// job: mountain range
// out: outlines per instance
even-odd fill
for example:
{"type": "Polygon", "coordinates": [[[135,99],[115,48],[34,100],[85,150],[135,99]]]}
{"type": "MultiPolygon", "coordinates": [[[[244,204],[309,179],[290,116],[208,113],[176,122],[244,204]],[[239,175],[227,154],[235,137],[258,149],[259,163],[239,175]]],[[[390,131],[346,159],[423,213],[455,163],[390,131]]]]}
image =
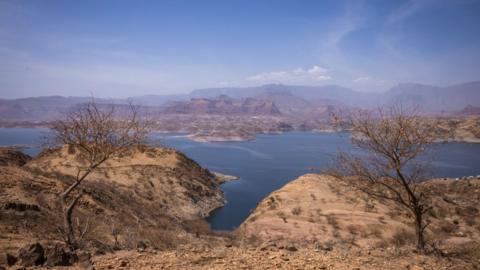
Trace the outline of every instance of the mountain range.
{"type": "MultiPolygon", "coordinates": [[[[425,112],[451,112],[460,111],[469,106],[480,107],[480,81],[441,87],[412,83],[402,83],[383,93],[373,93],[361,92],[335,85],[315,86],[309,86],[270,84],[256,87],[237,87],[197,89],[188,94],[172,95],[156,95],[138,96],[125,99],[95,99],[99,104],[125,104],[132,102],[148,108],[156,114],[209,114],[232,115],[285,115],[303,117],[321,114],[332,107],[355,107],[370,108],[378,106],[399,103],[418,106],[425,112]]],[[[74,106],[89,101],[90,97],[75,97],[46,96],[15,99],[0,99],[0,120],[7,121],[47,121],[58,118],[74,106]]]]}

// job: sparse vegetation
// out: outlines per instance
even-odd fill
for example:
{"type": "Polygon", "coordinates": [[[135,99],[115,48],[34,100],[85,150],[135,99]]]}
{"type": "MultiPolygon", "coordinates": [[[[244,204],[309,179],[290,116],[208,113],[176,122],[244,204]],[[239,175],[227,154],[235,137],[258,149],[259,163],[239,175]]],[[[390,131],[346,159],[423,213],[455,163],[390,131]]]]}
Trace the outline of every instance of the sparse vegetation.
{"type": "Polygon", "coordinates": [[[292,209],[291,212],[292,214],[296,216],[300,215],[302,211],[300,207],[296,207],[292,209]]]}
{"type": "Polygon", "coordinates": [[[374,198],[392,201],[401,206],[411,214],[414,220],[417,241],[416,246],[419,251],[425,251],[425,241],[424,232],[429,223],[425,218],[425,214],[431,210],[426,193],[419,188],[419,184],[426,179],[427,164],[417,162],[417,158],[425,153],[427,147],[435,141],[436,135],[433,128],[434,124],[417,115],[414,111],[408,111],[399,106],[394,106],[386,109],[380,109],[375,112],[360,111],[356,114],[351,115],[346,119],[340,119],[337,115],[334,119],[336,123],[343,123],[347,122],[353,131],[352,143],[364,151],[368,156],[360,157],[345,153],[339,153],[337,168],[331,170],[331,174],[341,180],[346,181],[355,188],[374,198]]]}
{"type": "Polygon", "coordinates": [[[62,233],[64,235],[66,244],[73,249],[78,248],[78,241],[84,237],[88,229],[88,222],[84,224],[84,229],[75,228],[72,222],[72,215],[75,207],[83,195],[83,193],[78,191],[79,186],[91,173],[108,160],[129,150],[129,147],[143,143],[149,132],[147,124],[141,120],[135,107],[130,105],[130,115],[120,118],[115,113],[115,107],[101,108],[93,101],[74,109],[66,115],[65,120],[58,120],[53,127],[55,142],[60,145],[68,145],[68,153],[74,153],[81,162],[83,166],[78,166],[75,179],[59,196],[62,205],[64,222],[62,233]]]}

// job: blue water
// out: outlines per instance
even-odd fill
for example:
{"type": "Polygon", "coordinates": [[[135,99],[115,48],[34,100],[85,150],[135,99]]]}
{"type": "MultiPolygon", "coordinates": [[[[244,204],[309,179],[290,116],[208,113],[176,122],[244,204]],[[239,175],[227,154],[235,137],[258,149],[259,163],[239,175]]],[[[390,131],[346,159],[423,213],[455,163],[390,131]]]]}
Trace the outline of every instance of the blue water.
{"type": "Polygon", "coordinates": [[[0,128],[0,146],[15,146],[13,145],[27,146],[22,150],[27,154],[33,156],[37,155],[41,150],[42,145],[46,142],[46,138],[48,137],[49,133],[49,129],[37,128],[0,128]]]}
{"type": "MultiPolygon", "coordinates": [[[[259,135],[255,141],[220,143],[201,143],[193,142],[181,136],[167,136],[159,134],[153,134],[152,140],[177,149],[211,170],[240,177],[240,179],[221,185],[228,201],[226,206],[215,211],[208,219],[214,229],[231,229],[237,226],[244,220],[259,201],[275,190],[292,180],[303,174],[327,168],[333,162],[333,158],[338,150],[361,153],[349,144],[349,133],[321,133],[293,132],[279,135],[259,135]]],[[[454,143],[436,145],[432,151],[432,176],[445,177],[456,177],[480,174],[480,144],[454,143]]],[[[31,129],[0,129],[0,145],[25,144],[34,144],[45,134],[47,130],[31,129]]],[[[28,153],[35,155],[39,150],[38,146],[24,150],[28,153]]]]}

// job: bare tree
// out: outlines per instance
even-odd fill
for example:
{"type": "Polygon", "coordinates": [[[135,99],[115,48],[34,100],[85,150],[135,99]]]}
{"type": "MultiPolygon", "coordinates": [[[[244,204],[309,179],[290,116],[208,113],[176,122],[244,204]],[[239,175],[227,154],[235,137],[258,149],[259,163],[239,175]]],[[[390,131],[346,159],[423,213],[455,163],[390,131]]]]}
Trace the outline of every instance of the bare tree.
{"type": "Polygon", "coordinates": [[[72,222],[72,214],[75,207],[82,196],[82,192],[74,192],[85,179],[96,169],[102,164],[113,157],[118,156],[127,151],[133,146],[144,142],[149,134],[149,126],[147,121],[141,119],[138,112],[138,108],[130,104],[127,107],[127,112],[123,111],[119,113],[117,107],[108,105],[100,106],[92,99],[90,103],[83,104],[74,109],[67,114],[64,120],[57,121],[52,127],[56,144],[65,145],[75,148],[77,156],[82,162],[77,168],[75,180],[59,195],[63,213],[64,225],[63,231],[67,245],[74,249],[77,248],[78,240],[85,235],[86,229],[82,230],[78,229],[79,233],[77,238],[72,222]]]}
{"type": "Polygon", "coordinates": [[[400,105],[384,109],[379,109],[375,111],[360,111],[346,118],[336,117],[336,121],[348,126],[352,131],[352,144],[362,150],[362,154],[358,155],[339,153],[337,165],[330,173],[342,180],[347,181],[351,185],[371,197],[392,201],[398,204],[411,214],[415,228],[417,248],[420,252],[425,250],[425,244],[424,232],[429,223],[424,219],[425,215],[431,208],[428,203],[427,196],[421,189],[420,183],[427,179],[428,162],[419,162],[418,158],[424,154],[428,145],[432,144],[436,138],[434,122],[430,119],[423,118],[413,110],[405,110],[400,105]]]}

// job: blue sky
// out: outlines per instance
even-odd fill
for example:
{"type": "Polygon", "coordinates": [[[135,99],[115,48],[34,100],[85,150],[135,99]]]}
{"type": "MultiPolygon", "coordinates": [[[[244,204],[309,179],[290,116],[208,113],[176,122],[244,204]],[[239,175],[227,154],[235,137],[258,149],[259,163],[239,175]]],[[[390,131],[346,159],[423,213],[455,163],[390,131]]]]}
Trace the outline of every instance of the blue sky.
{"type": "Polygon", "coordinates": [[[447,85],[480,79],[480,1],[471,0],[369,1],[282,1],[278,0],[238,1],[232,0],[214,1],[15,1],[0,0],[0,84],[1,98],[49,95],[84,96],[92,93],[99,97],[123,97],[147,94],[167,94],[184,93],[196,88],[234,86],[249,86],[273,83],[315,85],[336,84],[363,91],[383,91],[400,82],[414,82],[438,85],[447,85]]]}

